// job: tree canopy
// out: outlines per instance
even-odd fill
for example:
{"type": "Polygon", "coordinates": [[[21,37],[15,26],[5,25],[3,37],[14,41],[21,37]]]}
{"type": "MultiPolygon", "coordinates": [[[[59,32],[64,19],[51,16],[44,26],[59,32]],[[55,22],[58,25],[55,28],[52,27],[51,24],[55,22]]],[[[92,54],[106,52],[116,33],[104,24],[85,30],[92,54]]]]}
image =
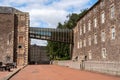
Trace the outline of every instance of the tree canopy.
{"type": "MultiPolygon", "coordinates": [[[[55,60],[65,60],[70,59],[70,46],[69,48],[70,45],[65,43],[57,42],[48,41],[47,49],[48,55],[50,58],[50,59],[55,60]]],[[[76,25],[78,21],[78,19],[84,15],[87,11],[87,9],[83,10],[80,14],[74,13],[70,14],[67,16],[68,20],[69,21],[65,21],[64,24],[63,24],[59,22],[57,28],[60,29],[73,29],[76,25]]]]}

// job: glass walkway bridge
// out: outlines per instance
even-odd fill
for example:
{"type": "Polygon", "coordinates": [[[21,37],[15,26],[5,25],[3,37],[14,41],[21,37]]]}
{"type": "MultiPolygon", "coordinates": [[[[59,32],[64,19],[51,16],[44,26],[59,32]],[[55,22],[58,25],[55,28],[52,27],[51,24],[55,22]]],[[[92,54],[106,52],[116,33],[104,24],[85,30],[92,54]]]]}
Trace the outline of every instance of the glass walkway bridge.
{"type": "Polygon", "coordinates": [[[47,40],[51,41],[62,42],[72,44],[73,42],[73,30],[69,29],[57,29],[45,28],[31,27],[30,28],[29,37],[35,39],[47,40]]]}

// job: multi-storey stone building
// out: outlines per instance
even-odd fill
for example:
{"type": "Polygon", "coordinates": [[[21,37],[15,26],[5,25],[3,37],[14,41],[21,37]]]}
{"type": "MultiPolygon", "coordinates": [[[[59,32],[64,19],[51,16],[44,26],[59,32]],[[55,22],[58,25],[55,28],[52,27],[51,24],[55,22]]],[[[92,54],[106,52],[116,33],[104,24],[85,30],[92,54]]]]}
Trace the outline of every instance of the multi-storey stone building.
{"type": "Polygon", "coordinates": [[[29,25],[29,14],[25,12],[22,12],[14,8],[10,7],[0,7],[0,52],[1,50],[0,55],[0,61],[4,63],[11,62],[15,62],[19,65],[24,65],[28,63],[28,49],[29,39],[28,35],[29,25]]]}
{"type": "MultiPolygon", "coordinates": [[[[120,67],[120,31],[120,0],[98,0],[98,2],[94,5],[81,17],[80,18],[75,28],[74,29],[74,44],[73,55],[73,59],[77,57],[78,57],[78,61],[80,60],[84,60],[86,61],[85,68],[88,69],[94,70],[95,69],[96,71],[99,66],[99,70],[100,70],[100,67],[106,66],[105,70],[108,70],[109,68],[114,68],[118,69],[118,67],[120,67]],[[113,67],[111,67],[115,63],[118,63],[113,67]],[[89,64],[91,64],[91,68],[89,64]],[[104,64],[107,63],[108,65],[104,64]],[[87,64],[88,61],[89,63],[87,64]],[[100,65],[98,66],[96,65],[100,65]],[[109,64],[110,63],[112,64],[109,64]],[[95,68],[96,66],[96,69],[95,68]]],[[[102,69],[101,70],[102,72],[102,69]]]]}
{"type": "Polygon", "coordinates": [[[48,56],[47,55],[47,50],[45,46],[31,45],[30,48],[29,60],[30,64],[48,64],[50,61],[48,56]]]}

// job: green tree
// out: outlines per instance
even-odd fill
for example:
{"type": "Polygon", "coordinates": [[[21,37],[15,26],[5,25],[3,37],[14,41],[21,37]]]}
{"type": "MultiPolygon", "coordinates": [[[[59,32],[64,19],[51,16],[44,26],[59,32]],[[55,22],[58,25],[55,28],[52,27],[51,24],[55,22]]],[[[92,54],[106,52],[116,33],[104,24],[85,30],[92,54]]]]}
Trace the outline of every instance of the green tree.
{"type": "MultiPolygon", "coordinates": [[[[57,42],[48,41],[47,49],[49,57],[51,58],[49,59],[58,60],[65,60],[70,59],[70,48],[69,47],[70,45],[65,43],[57,42]]],[[[84,10],[80,12],[82,13],[78,14],[74,13],[68,15],[67,18],[69,18],[68,21],[65,21],[64,24],[63,24],[59,22],[57,28],[60,29],[73,29],[76,25],[80,17],[81,19],[82,15],[83,17],[84,15],[87,11],[87,9],[84,10]]]]}

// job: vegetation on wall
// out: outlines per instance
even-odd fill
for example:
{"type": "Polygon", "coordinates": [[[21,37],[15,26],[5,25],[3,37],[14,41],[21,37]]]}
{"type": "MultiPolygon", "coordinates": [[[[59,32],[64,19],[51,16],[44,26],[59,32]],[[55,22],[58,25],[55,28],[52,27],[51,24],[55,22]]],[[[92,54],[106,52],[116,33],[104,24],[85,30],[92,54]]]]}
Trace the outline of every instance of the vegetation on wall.
{"type": "MultiPolygon", "coordinates": [[[[48,41],[47,49],[48,53],[48,57],[49,55],[50,59],[55,60],[66,60],[70,59],[70,49],[69,44],[58,42],[56,42],[48,41]]],[[[87,11],[87,9],[86,9],[84,10],[79,14],[74,13],[70,14],[67,16],[68,20],[69,21],[65,21],[64,24],[60,23],[59,22],[57,28],[60,29],[72,29],[76,26],[78,19],[84,15],[87,11]]]]}

